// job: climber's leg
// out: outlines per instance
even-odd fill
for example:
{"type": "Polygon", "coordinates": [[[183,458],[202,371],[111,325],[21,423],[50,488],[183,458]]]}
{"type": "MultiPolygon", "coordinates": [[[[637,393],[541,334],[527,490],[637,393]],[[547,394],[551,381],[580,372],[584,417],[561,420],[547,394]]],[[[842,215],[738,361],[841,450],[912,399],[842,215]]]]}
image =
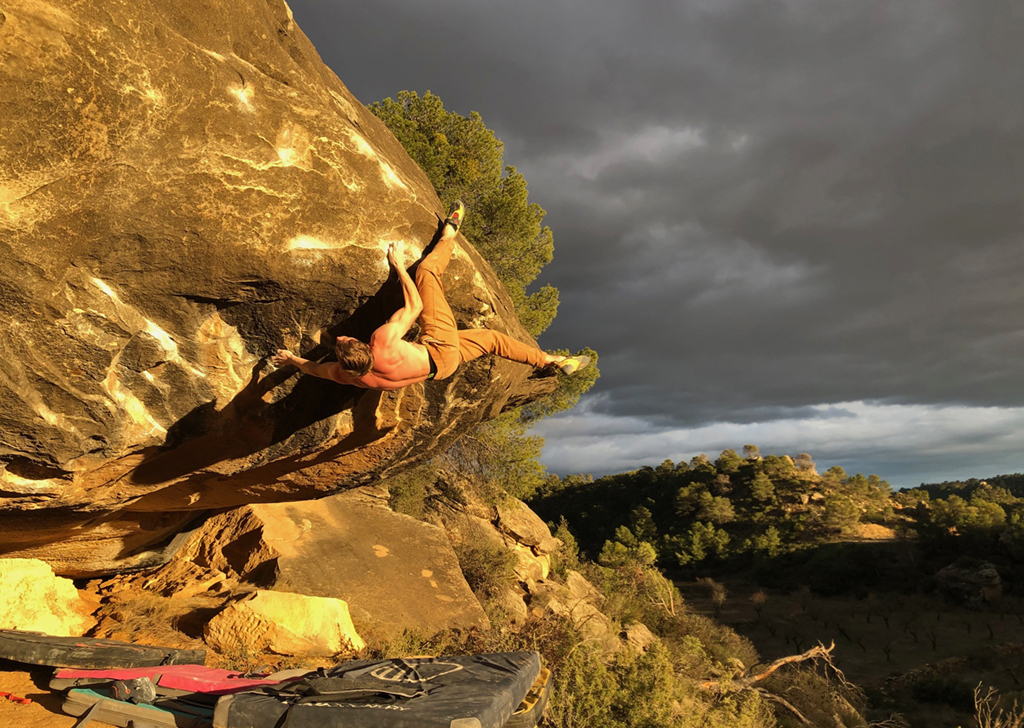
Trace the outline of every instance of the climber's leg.
{"type": "Polygon", "coordinates": [[[417,283],[418,285],[420,272],[434,275],[439,281],[448,266],[454,247],[455,236],[465,216],[465,209],[463,203],[459,200],[454,203],[445,223],[441,237],[434,246],[433,250],[420,263],[417,270],[417,283]]]}
{"type": "Polygon", "coordinates": [[[487,354],[492,354],[502,358],[530,365],[534,367],[543,367],[549,364],[561,361],[565,357],[554,355],[550,355],[535,347],[521,342],[500,332],[484,329],[458,330],[460,360],[465,362],[487,354]]]}
{"type": "Polygon", "coordinates": [[[454,315],[445,297],[442,281],[442,276],[450,260],[454,247],[455,236],[464,216],[464,208],[461,202],[457,202],[448,217],[441,236],[430,253],[421,262],[417,268],[415,282],[422,301],[423,307],[419,320],[421,330],[420,341],[426,346],[437,371],[434,379],[443,379],[453,374],[459,363],[459,337],[454,315]]]}

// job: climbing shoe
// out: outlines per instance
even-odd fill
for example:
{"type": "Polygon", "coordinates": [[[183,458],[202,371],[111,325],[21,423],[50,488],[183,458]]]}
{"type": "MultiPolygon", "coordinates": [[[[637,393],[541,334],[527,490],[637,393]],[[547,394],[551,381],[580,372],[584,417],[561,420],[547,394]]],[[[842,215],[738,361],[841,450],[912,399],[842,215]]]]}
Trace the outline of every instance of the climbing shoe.
{"type": "Polygon", "coordinates": [[[584,355],[580,356],[568,357],[558,363],[558,368],[563,374],[570,375],[584,368],[591,363],[591,359],[589,356],[584,355]]]}
{"type": "Polygon", "coordinates": [[[451,225],[457,232],[462,224],[465,214],[465,208],[464,203],[460,200],[455,200],[445,221],[445,225],[451,225]]]}

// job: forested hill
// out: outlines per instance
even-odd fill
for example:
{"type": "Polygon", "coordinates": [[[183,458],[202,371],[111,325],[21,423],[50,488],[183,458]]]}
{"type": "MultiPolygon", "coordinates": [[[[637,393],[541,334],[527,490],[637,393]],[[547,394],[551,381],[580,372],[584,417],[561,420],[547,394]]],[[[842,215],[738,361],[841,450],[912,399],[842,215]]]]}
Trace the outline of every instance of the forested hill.
{"type": "Polygon", "coordinates": [[[543,518],[558,523],[562,518],[585,552],[608,566],[626,559],[648,559],[665,568],[689,571],[734,570],[774,563],[792,565],[795,551],[822,560],[837,549],[820,547],[853,541],[883,544],[911,538],[927,548],[922,551],[942,558],[969,555],[1012,566],[1024,552],[1024,475],[926,485],[894,494],[889,484],[875,475],[849,475],[837,466],[819,474],[810,455],[761,455],[756,447],[748,444],[741,455],[726,449],[713,461],[704,454],[682,464],[667,460],[660,465],[595,479],[590,476],[551,477],[530,503],[543,518]]]}
{"type": "Polygon", "coordinates": [[[837,466],[820,475],[809,454],[761,456],[756,447],[748,444],[741,455],[727,449],[714,461],[703,455],[678,464],[666,459],[661,465],[593,480],[590,476],[551,477],[531,503],[542,517],[556,520],[563,515],[583,548],[596,557],[609,539],[628,546],[631,540],[647,542],[656,548],[664,565],[690,565],[744,555],[773,557],[796,547],[851,536],[862,522],[886,523],[895,520],[890,484],[876,476],[849,475],[837,466]]]}
{"type": "Polygon", "coordinates": [[[930,499],[940,499],[952,494],[969,499],[977,493],[984,494],[989,493],[991,489],[1000,489],[1017,498],[1024,498],[1024,473],[1011,474],[994,476],[982,479],[972,478],[962,481],[947,481],[931,484],[924,484],[908,492],[920,495],[926,492],[930,499]]]}

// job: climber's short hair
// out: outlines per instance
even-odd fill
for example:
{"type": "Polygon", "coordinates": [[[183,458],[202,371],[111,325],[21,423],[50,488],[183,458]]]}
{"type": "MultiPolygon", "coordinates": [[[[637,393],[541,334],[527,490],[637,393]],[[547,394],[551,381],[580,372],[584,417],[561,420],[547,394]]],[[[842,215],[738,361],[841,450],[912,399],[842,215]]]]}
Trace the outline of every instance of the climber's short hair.
{"type": "Polygon", "coordinates": [[[338,361],[342,369],[347,373],[357,377],[361,377],[369,373],[373,366],[373,357],[371,349],[366,343],[353,339],[336,342],[335,349],[338,361]]]}

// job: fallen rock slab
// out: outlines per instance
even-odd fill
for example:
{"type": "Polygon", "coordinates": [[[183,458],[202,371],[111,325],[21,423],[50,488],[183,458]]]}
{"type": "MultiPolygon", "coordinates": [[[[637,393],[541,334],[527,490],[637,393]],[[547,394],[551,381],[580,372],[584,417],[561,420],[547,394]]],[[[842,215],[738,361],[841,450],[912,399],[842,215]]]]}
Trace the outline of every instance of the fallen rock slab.
{"type": "Polygon", "coordinates": [[[599,606],[605,599],[604,595],[593,584],[577,571],[571,570],[566,574],[565,586],[571,596],[577,600],[585,600],[599,606]]]}
{"type": "Polygon", "coordinates": [[[611,619],[597,608],[592,599],[592,595],[578,596],[566,585],[550,580],[541,580],[531,586],[529,605],[530,612],[536,617],[540,617],[549,612],[569,620],[589,640],[597,642],[606,654],[612,654],[620,648],[622,643],[611,619]]]}
{"type": "Polygon", "coordinates": [[[550,556],[546,554],[538,554],[535,548],[521,543],[502,531],[491,521],[469,513],[458,513],[447,518],[446,523],[460,541],[476,541],[488,543],[494,548],[510,551],[516,558],[513,568],[518,580],[528,584],[548,577],[550,570],[550,556]]]}
{"type": "Polygon", "coordinates": [[[657,636],[653,634],[647,626],[642,623],[637,622],[629,626],[620,633],[620,637],[627,645],[640,652],[646,652],[654,642],[658,640],[657,636]]]}
{"type": "Polygon", "coordinates": [[[260,590],[231,603],[214,617],[204,628],[204,637],[208,645],[221,652],[230,652],[242,649],[252,652],[269,651],[279,655],[298,656],[328,656],[342,652],[362,650],[365,644],[353,625],[347,606],[343,601],[336,599],[260,590]]]}
{"type": "Polygon", "coordinates": [[[510,498],[496,505],[497,514],[496,525],[499,530],[510,537],[518,543],[531,548],[539,555],[552,553],[561,546],[561,541],[551,535],[549,528],[539,516],[522,501],[510,498]]]}
{"type": "Polygon", "coordinates": [[[206,585],[214,586],[225,583],[215,575],[224,574],[232,583],[289,593],[343,600],[363,632],[381,637],[395,636],[408,629],[430,634],[451,629],[490,626],[486,615],[466,582],[445,532],[440,528],[389,510],[381,500],[359,490],[310,502],[246,506],[211,518],[195,533],[176,558],[151,577],[146,586],[165,595],[194,594],[206,585]]]}

